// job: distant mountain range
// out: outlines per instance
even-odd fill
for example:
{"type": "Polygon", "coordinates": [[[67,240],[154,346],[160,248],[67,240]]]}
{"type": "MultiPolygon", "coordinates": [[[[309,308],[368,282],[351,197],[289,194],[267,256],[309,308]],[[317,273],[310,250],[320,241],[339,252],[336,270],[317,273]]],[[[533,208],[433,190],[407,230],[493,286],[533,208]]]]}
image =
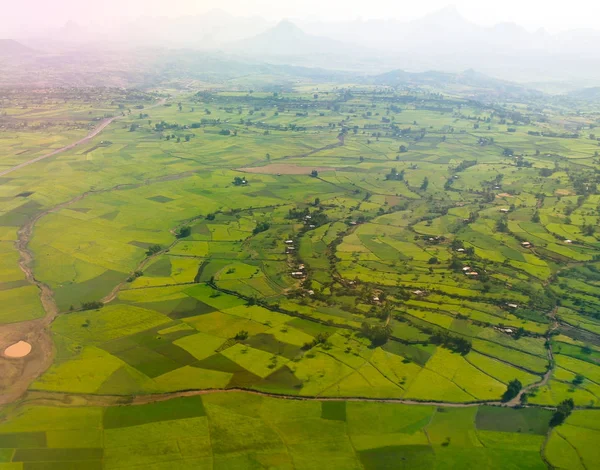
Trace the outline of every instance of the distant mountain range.
{"type": "Polygon", "coordinates": [[[273,27],[252,37],[243,39],[223,46],[224,49],[233,52],[264,56],[303,56],[319,54],[327,55],[342,54],[348,54],[353,46],[331,38],[307,34],[295,24],[287,20],[283,20],[273,27]]]}
{"type": "MultiPolygon", "coordinates": [[[[398,69],[413,72],[437,71],[458,74],[470,69],[505,81],[535,84],[538,88],[556,91],[571,91],[578,88],[600,86],[600,31],[582,30],[551,34],[543,30],[531,32],[513,23],[502,23],[489,27],[480,26],[467,20],[452,6],[413,21],[383,20],[360,20],[334,23],[299,20],[286,20],[276,23],[253,17],[239,17],[217,10],[201,15],[176,18],[161,18],[143,17],[124,25],[114,25],[111,29],[99,30],[69,22],[64,27],[39,37],[15,38],[23,45],[50,54],[81,51],[131,51],[137,48],[153,48],[212,52],[242,63],[265,63],[319,68],[371,75],[375,75],[398,69]]],[[[13,54],[26,54],[13,46],[3,46],[14,50],[13,54]]]]}
{"type": "MultiPolygon", "coordinates": [[[[298,21],[293,33],[285,37],[291,23],[287,20],[285,28],[276,27],[260,35],[268,36],[277,31],[277,42],[282,43],[295,43],[295,50],[307,50],[309,54],[319,54],[311,58],[320,66],[327,66],[318,62],[319,55],[338,55],[338,65],[341,61],[340,53],[346,57],[346,68],[368,70],[371,63],[373,73],[398,67],[415,72],[430,70],[457,72],[467,69],[474,69],[505,80],[526,82],[541,81],[570,81],[578,86],[600,84],[600,31],[590,30],[580,30],[554,34],[539,30],[531,33],[514,23],[503,23],[490,27],[479,26],[467,20],[453,7],[441,10],[414,21],[404,22],[393,20],[375,20],[332,23],[298,21]],[[301,29],[304,35],[300,35],[296,29],[301,29]]],[[[239,43],[255,41],[259,36],[255,36],[239,43]]],[[[273,49],[264,48],[268,55],[272,55],[273,49]]]]}

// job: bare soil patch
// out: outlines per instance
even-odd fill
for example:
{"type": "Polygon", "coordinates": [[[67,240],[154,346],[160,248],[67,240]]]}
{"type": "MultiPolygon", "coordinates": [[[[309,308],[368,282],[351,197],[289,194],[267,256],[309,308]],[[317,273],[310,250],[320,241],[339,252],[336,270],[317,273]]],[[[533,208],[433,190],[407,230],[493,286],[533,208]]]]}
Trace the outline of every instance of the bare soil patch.
{"type": "Polygon", "coordinates": [[[566,189],[559,189],[555,191],[555,194],[561,196],[565,196],[573,194],[570,190],[566,189]]]}
{"type": "Polygon", "coordinates": [[[21,358],[27,356],[31,352],[32,348],[31,344],[27,342],[23,341],[18,341],[20,342],[15,343],[8,347],[4,351],[4,356],[11,358],[21,358]]]}

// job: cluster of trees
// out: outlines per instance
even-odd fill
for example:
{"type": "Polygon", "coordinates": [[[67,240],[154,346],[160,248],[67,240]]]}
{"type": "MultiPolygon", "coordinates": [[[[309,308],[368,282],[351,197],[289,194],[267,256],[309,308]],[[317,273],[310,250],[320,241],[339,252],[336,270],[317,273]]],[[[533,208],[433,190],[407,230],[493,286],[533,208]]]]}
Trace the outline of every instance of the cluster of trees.
{"type": "Polygon", "coordinates": [[[303,209],[299,209],[295,208],[289,209],[287,217],[289,219],[294,219],[298,220],[303,219],[307,216],[310,215],[310,211],[308,207],[307,207],[303,209]]]}
{"type": "Polygon", "coordinates": [[[487,137],[479,137],[478,142],[479,145],[482,146],[492,145],[495,142],[493,137],[485,138],[487,137]]]}
{"type": "Polygon", "coordinates": [[[325,224],[329,222],[329,218],[328,218],[327,214],[321,211],[313,211],[311,214],[310,224],[316,226],[314,227],[318,227],[325,224]]]}
{"type": "Polygon", "coordinates": [[[135,271],[132,275],[127,278],[127,282],[132,282],[139,277],[143,276],[143,272],[139,271],[135,271]]]}
{"type": "Polygon", "coordinates": [[[569,398],[562,401],[558,406],[550,421],[550,426],[553,427],[557,426],[561,424],[566,420],[573,410],[575,405],[573,399],[569,398]]]}
{"type": "Polygon", "coordinates": [[[582,226],[582,233],[586,236],[594,236],[595,230],[595,226],[592,224],[587,224],[582,226]]]}
{"type": "Polygon", "coordinates": [[[507,387],[507,389],[504,393],[502,397],[502,402],[508,402],[514,398],[518,395],[522,388],[522,383],[517,379],[513,379],[515,380],[510,381],[507,387]]]}
{"type": "Polygon", "coordinates": [[[534,136],[539,136],[559,138],[578,138],[581,136],[577,133],[567,133],[569,132],[559,133],[551,131],[542,131],[544,132],[536,131],[528,131],[528,134],[534,136]]]}
{"type": "Polygon", "coordinates": [[[253,235],[257,235],[259,233],[267,231],[270,227],[270,224],[266,222],[260,222],[262,223],[258,223],[256,226],[252,231],[253,235]]]}
{"type": "Polygon", "coordinates": [[[152,245],[147,249],[146,254],[148,257],[153,255],[161,251],[162,249],[162,247],[160,245],[156,244],[154,245],[152,245]]]}
{"type": "Polygon", "coordinates": [[[391,326],[389,324],[383,325],[380,324],[376,325],[372,325],[367,322],[363,322],[361,326],[361,331],[362,335],[369,339],[373,346],[379,346],[385,344],[391,336],[392,330],[391,326]]]}
{"type": "Polygon", "coordinates": [[[461,172],[469,168],[470,167],[477,165],[477,160],[464,160],[453,170],[456,172],[461,172]]]}
{"type": "Polygon", "coordinates": [[[100,301],[89,301],[91,302],[86,302],[82,303],[81,308],[81,310],[94,310],[102,308],[104,305],[104,303],[100,301]]]}
{"type": "MultiPolygon", "coordinates": [[[[474,256],[475,252],[473,247],[468,247],[465,249],[462,241],[457,239],[453,239],[450,245],[453,250],[464,249],[464,253],[469,256],[474,256]]],[[[462,263],[459,258],[454,257],[450,265],[451,269],[458,268],[459,270],[462,269],[462,263]],[[458,265],[455,263],[458,262],[458,265]]]]}
{"type": "Polygon", "coordinates": [[[539,170],[539,172],[540,176],[545,177],[551,177],[555,170],[551,168],[543,168],[539,170]]]}
{"type": "Polygon", "coordinates": [[[235,336],[234,339],[237,341],[241,341],[246,340],[249,336],[249,335],[248,331],[244,330],[240,330],[235,336]]]}
{"type": "MultiPolygon", "coordinates": [[[[308,220],[310,224],[316,227],[323,225],[329,222],[329,219],[326,213],[321,210],[315,210],[311,212],[307,206],[306,208],[302,209],[295,208],[289,209],[287,217],[288,219],[297,220],[308,220]],[[311,219],[306,219],[307,215],[311,219]]],[[[320,204],[320,199],[316,198],[314,204],[315,206],[320,204]]]]}
{"type": "Polygon", "coordinates": [[[496,231],[500,232],[505,233],[509,232],[508,222],[508,218],[506,217],[502,217],[496,221],[495,227],[496,231]]]}
{"type": "Polygon", "coordinates": [[[176,123],[172,124],[170,124],[164,121],[162,121],[158,123],[155,123],[155,131],[160,132],[164,131],[165,130],[179,130],[183,128],[185,128],[176,123]]]}
{"type": "Polygon", "coordinates": [[[464,338],[450,335],[447,331],[440,331],[433,333],[430,337],[430,341],[434,344],[439,345],[446,348],[459,353],[465,355],[469,353],[472,347],[472,343],[464,338]]]}
{"type": "Polygon", "coordinates": [[[399,172],[398,172],[396,168],[391,168],[390,173],[386,174],[385,178],[386,180],[403,181],[404,179],[405,174],[405,170],[404,169],[399,172]]]}
{"type": "Polygon", "coordinates": [[[201,122],[199,122],[191,123],[190,128],[195,129],[208,125],[214,125],[212,126],[218,125],[221,123],[221,119],[210,119],[205,118],[201,119],[201,122]]]}
{"type": "Polygon", "coordinates": [[[182,226],[177,230],[176,235],[175,235],[177,239],[185,238],[189,236],[191,233],[191,227],[189,226],[182,226]]]}
{"type": "Polygon", "coordinates": [[[302,347],[302,349],[306,351],[311,349],[318,345],[322,345],[327,346],[328,344],[328,339],[330,335],[331,334],[325,333],[320,333],[312,340],[314,341],[304,343],[302,347]]]}
{"type": "Polygon", "coordinates": [[[524,159],[524,158],[521,157],[517,159],[516,164],[517,167],[522,168],[520,167],[526,168],[530,168],[532,167],[532,163],[531,162],[524,159]]]}
{"type": "Polygon", "coordinates": [[[600,180],[597,174],[593,174],[589,172],[585,172],[581,171],[575,172],[569,171],[569,176],[572,182],[574,188],[577,194],[581,196],[587,196],[591,194],[596,194],[598,189],[597,184],[600,180]]]}

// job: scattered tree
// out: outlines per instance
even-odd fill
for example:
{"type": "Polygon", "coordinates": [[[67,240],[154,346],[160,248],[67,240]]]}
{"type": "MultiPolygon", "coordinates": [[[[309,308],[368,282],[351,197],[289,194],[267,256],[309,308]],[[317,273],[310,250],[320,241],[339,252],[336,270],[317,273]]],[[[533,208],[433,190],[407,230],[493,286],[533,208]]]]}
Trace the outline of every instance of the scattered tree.
{"type": "Polygon", "coordinates": [[[513,379],[515,380],[510,381],[505,392],[502,397],[502,402],[508,402],[514,398],[518,395],[522,388],[522,383],[517,379],[513,379]]]}
{"type": "Polygon", "coordinates": [[[102,308],[104,305],[104,303],[100,301],[89,301],[91,302],[86,302],[82,303],[81,308],[81,310],[85,311],[88,310],[96,310],[102,308]]]}
{"type": "Polygon", "coordinates": [[[248,331],[244,330],[240,330],[235,336],[234,339],[237,341],[242,341],[247,339],[249,335],[248,331]]]}
{"type": "Polygon", "coordinates": [[[176,233],[176,238],[178,238],[179,239],[188,237],[191,233],[191,227],[187,226],[183,226],[179,228],[176,233]]]}
{"type": "Polygon", "coordinates": [[[147,256],[151,256],[161,251],[162,249],[162,247],[160,245],[156,244],[154,245],[152,245],[147,249],[146,254],[147,256]]]}
{"type": "Polygon", "coordinates": [[[555,427],[560,425],[566,420],[573,410],[575,405],[573,399],[569,398],[562,401],[558,406],[550,421],[550,426],[555,427]]]}

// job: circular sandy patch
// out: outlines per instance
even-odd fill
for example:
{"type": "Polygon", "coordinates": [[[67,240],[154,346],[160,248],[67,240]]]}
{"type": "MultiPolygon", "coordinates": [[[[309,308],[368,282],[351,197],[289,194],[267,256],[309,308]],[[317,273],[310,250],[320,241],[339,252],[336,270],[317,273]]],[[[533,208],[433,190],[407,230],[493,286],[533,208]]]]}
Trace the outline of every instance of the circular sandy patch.
{"type": "Polygon", "coordinates": [[[6,348],[4,352],[4,356],[11,358],[21,358],[27,356],[31,352],[32,348],[31,344],[24,341],[20,341],[6,348]]]}

